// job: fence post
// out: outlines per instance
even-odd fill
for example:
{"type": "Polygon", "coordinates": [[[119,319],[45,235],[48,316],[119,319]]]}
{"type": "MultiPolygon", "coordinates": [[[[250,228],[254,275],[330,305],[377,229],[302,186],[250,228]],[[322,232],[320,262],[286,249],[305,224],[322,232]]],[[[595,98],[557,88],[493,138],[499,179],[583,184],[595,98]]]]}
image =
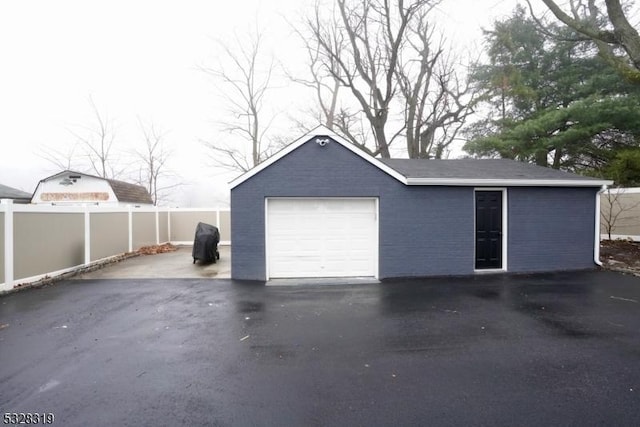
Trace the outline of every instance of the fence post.
{"type": "Polygon", "coordinates": [[[4,290],[11,290],[14,285],[14,233],[13,200],[9,199],[2,199],[0,202],[4,207],[4,290]]]}
{"type": "Polygon", "coordinates": [[[128,211],[128,252],[133,252],[133,218],[132,207],[131,205],[127,205],[128,211]]]}
{"type": "Polygon", "coordinates": [[[155,207],[155,231],[156,241],[156,245],[159,245],[160,243],[159,228],[159,209],[157,205],[155,207]]]}
{"type": "Polygon", "coordinates": [[[169,243],[172,243],[171,234],[171,206],[167,207],[167,236],[169,243]]]}
{"type": "Polygon", "coordinates": [[[84,264],[87,265],[91,262],[91,244],[90,221],[90,216],[89,205],[85,203],[84,205],[83,203],[84,211],[84,264]]]}

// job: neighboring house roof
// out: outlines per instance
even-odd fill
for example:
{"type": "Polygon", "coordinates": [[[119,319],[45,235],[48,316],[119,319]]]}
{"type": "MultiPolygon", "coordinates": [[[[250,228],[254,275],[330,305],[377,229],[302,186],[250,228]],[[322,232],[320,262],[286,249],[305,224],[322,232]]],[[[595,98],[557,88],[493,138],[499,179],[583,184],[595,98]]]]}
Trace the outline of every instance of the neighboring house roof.
{"type": "Polygon", "coordinates": [[[32,196],[31,194],[18,189],[13,188],[2,184],[0,184],[0,199],[4,199],[25,200],[30,201],[32,196]]]}
{"type": "Polygon", "coordinates": [[[321,125],[295,141],[265,161],[231,181],[229,187],[234,188],[309,141],[314,138],[316,143],[321,143],[324,138],[328,137],[399,181],[406,185],[478,186],[571,186],[597,187],[613,184],[613,181],[587,177],[507,159],[448,159],[444,160],[426,159],[381,159],[375,158],[326,127],[321,125]]]}
{"type": "Polygon", "coordinates": [[[120,202],[150,204],[154,204],[151,196],[146,188],[142,186],[112,179],[107,179],[116,196],[120,202]]]}
{"type": "Polygon", "coordinates": [[[40,182],[46,181],[62,175],[71,174],[81,175],[107,181],[112,189],[116,197],[119,202],[145,204],[153,204],[153,200],[147,189],[143,186],[112,179],[105,178],[89,174],[69,170],[65,170],[41,180],[40,182]]]}

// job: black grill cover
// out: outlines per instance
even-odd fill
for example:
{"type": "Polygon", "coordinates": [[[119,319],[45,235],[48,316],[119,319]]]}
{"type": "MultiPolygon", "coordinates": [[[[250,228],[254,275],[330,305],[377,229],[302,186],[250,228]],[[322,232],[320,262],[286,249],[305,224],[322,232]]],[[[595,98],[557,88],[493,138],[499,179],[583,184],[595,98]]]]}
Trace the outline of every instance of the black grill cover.
{"type": "Polygon", "coordinates": [[[199,260],[207,262],[215,262],[219,257],[217,246],[220,240],[220,236],[218,228],[212,225],[200,222],[199,221],[196,228],[195,237],[193,246],[192,255],[194,261],[199,260]]]}

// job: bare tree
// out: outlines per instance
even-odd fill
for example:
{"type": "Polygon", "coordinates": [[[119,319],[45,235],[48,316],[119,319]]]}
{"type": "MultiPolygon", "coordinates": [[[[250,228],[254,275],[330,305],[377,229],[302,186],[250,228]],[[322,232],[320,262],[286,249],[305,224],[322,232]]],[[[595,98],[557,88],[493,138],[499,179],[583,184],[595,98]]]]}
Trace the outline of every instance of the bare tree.
{"type": "Polygon", "coordinates": [[[42,158],[50,163],[59,170],[75,170],[77,159],[75,154],[78,148],[77,144],[67,145],[66,149],[60,149],[44,146],[40,146],[38,155],[42,158]]]}
{"type": "Polygon", "coordinates": [[[396,76],[404,103],[404,118],[406,125],[406,135],[407,151],[410,158],[442,158],[447,148],[455,141],[459,131],[473,112],[474,92],[470,84],[459,77],[455,56],[449,53],[443,35],[434,42],[435,28],[428,21],[427,11],[421,11],[410,25],[407,34],[407,43],[410,47],[409,52],[409,60],[403,60],[402,53],[396,76]]]}
{"type": "MultiPolygon", "coordinates": [[[[308,109],[309,115],[316,123],[323,123],[327,128],[337,131],[353,144],[374,155],[366,144],[370,134],[370,125],[365,125],[359,109],[354,110],[352,100],[346,92],[340,90],[343,86],[340,76],[342,72],[339,64],[334,57],[326,55],[321,44],[314,35],[309,33],[310,21],[303,19],[303,28],[292,25],[294,31],[303,43],[307,56],[308,75],[304,77],[288,75],[291,80],[312,90],[315,96],[317,103],[308,109]]],[[[324,29],[330,36],[333,52],[341,52],[349,47],[349,43],[342,28],[339,17],[334,7],[329,16],[323,18],[324,29]]],[[[310,128],[309,121],[299,117],[292,117],[292,120],[301,131],[305,131],[310,128]]],[[[321,10],[327,10],[317,1],[316,6],[316,19],[321,10]]]]}
{"type": "Polygon", "coordinates": [[[623,225],[626,226],[637,224],[638,220],[636,216],[629,216],[628,213],[640,206],[640,201],[628,203],[624,201],[625,188],[618,187],[614,189],[607,189],[603,194],[605,202],[601,208],[600,216],[604,230],[608,236],[608,240],[612,240],[612,231],[615,227],[623,225]]]}
{"type": "Polygon", "coordinates": [[[99,111],[91,95],[89,101],[93,117],[93,123],[77,127],[77,129],[68,129],[77,142],[59,148],[55,148],[44,146],[39,149],[39,155],[57,168],[63,170],[76,170],[97,175],[106,178],[116,178],[124,173],[125,168],[117,157],[117,153],[115,149],[115,133],[113,121],[99,111]]]}
{"type": "Polygon", "coordinates": [[[390,157],[389,146],[403,129],[388,137],[386,130],[390,109],[396,93],[397,84],[395,78],[399,64],[399,58],[410,22],[418,13],[425,13],[439,3],[439,0],[413,0],[406,6],[404,0],[337,0],[337,8],[340,21],[339,31],[335,31],[333,26],[321,17],[320,7],[316,6],[315,15],[306,21],[307,26],[313,35],[327,63],[335,63],[336,67],[328,70],[341,84],[350,89],[371,127],[376,146],[368,152],[374,155],[379,154],[383,157],[390,157]],[[337,38],[341,34],[346,34],[346,46],[341,46],[337,38]]]}
{"type": "MultiPolygon", "coordinates": [[[[604,0],[605,13],[600,5],[594,0],[569,0],[569,11],[565,11],[555,0],[542,0],[552,13],[563,23],[580,34],[593,41],[596,45],[602,58],[603,58],[627,79],[640,85],[640,36],[638,32],[629,21],[626,15],[625,10],[620,0],[604,0]],[[620,55],[615,51],[622,51],[625,55],[620,55]]],[[[530,0],[527,1],[531,9],[530,0]]]]}
{"type": "MultiPolygon", "coordinates": [[[[314,38],[309,38],[303,29],[290,25],[303,43],[307,57],[308,77],[302,77],[287,73],[290,80],[312,90],[316,98],[318,109],[312,108],[309,113],[314,119],[322,123],[329,129],[334,130],[335,117],[338,106],[339,91],[341,86],[340,81],[336,76],[340,73],[339,65],[329,57],[326,61],[320,45],[314,38]]],[[[333,20],[331,30],[333,36],[334,50],[339,51],[344,49],[345,43],[344,37],[338,31],[335,20],[333,20]]],[[[292,118],[301,127],[306,127],[300,118],[292,118]]]]}
{"type": "Polygon", "coordinates": [[[90,95],[89,100],[94,118],[94,124],[89,126],[83,126],[84,132],[80,133],[75,131],[70,131],[77,139],[87,161],[89,170],[99,176],[105,178],[115,178],[123,173],[123,168],[119,167],[114,151],[115,133],[113,122],[107,115],[101,114],[91,96],[90,95]]]}
{"type": "Polygon", "coordinates": [[[246,171],[259,164],[271,155],[273,150],[265,136],[275,116],[271,116],[265,120],[264,103],[266,95],[272,87],[272,76],[274,69],[274,58],[267,59],[265,68],[260,68],[265,63],[262,57],[262,34],[257,31],[248,42],[244,42],[237,37],[233,46],[220,42],[223,53],[217,66],[213,67],[200,67],[203,71],[213,77],[219,88],[231,119],[221,120],[223,130],[233,135],[237,135],[249,144],[249,150],[240,145],[231,143],[203,141],[206,147],[212,150],[214,160],[218,165],[231,169],[246,171]]]}
{"type": "Polygon", "coordinates": [[[138,183],[146,187],[149,192],[155,205],[165,197],[168,191],[181,185],[180,183],[165,181],[170,181],[173,176],[168,169],[167,163],[171,156],[172,152],[165,147],[165,139],[166,133],[159,131],[153,123],[146,125],[138,118],[140,129],[143,135],[143,148],[135,151],[135,155],[141,163],[138,172],[138,183]]]}

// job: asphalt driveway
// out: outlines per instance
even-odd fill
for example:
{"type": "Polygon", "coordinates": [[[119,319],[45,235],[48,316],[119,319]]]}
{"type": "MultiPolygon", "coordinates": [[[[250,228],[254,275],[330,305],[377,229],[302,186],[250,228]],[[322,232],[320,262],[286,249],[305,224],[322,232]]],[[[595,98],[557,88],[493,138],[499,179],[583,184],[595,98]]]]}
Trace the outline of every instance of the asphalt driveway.
{"type": "Polygon", "coordinates": [[[298,425],[533,425],[639,425],[640,416],[640,279],[608,271],[532,276],[421,280],[350,286],[273,287],[222,280],[71,280],[41,289],[30,289],[0,297],[0,412],[53,412],[57,425],[72,426],[143,425],[298,425]]]}

